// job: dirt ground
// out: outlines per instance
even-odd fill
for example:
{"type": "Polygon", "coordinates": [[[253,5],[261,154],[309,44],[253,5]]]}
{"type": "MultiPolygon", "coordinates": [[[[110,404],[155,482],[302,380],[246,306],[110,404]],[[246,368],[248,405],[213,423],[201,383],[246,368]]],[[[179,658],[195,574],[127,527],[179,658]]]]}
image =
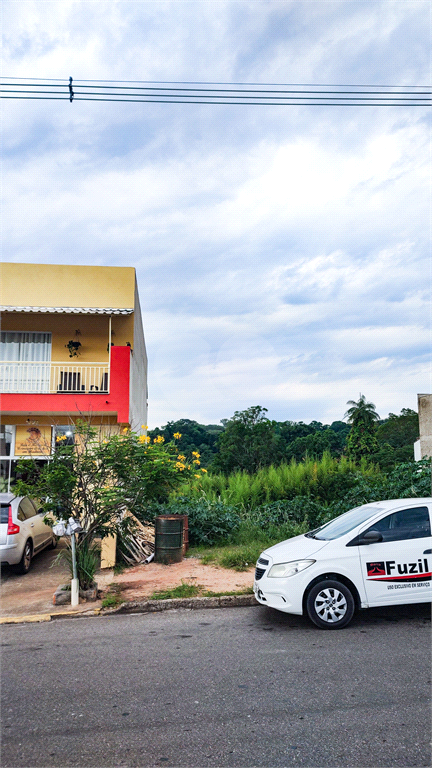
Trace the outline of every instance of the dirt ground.
{"type": "MultiPolygon", "coordinates": [[[[121,585],[121,597],[127,601],[144,600],[157,590],[179,586],[183,582],[199,585],[214,592],[229,591],[240,591],[253,585],[253,567],[244,573],[210,565],[202,565],[198,558],[185,558],[181,562],[167,566],[152,562],[147,565],[141,565],[126,569],[123,573],[117,575],[111,570],[100,571],[95,575],[99,589],[106,593],[112,583],[121,585]]],[[[64,564],[51,566],[59,550],[46,550],[35,558],[28,574],[21,576],[8,567],[2,567],[0,594],[0,617],[35,615],[42,613],[57,613],[70,610],[69,606],[53,606],[53,594],[59,585],[68,582],[70,575],[64,564]]],[[[101,600],[89,603],[80,602],[79,610],[84,612],[101,606],[101,600]]]]}
{"type": "Polygon", "coordinates": [[[165,565],[152,562],[147,565],[141,565],[128,569],[119,575],[108,574],[98,578],[98,584],[100,588],[108,587],[110,580],[122,586],[121,594],[124,599],[129,600],[145,599],[151,595],[154,591],[177,586],[184,582],[190,584],[199,585],[214,592],[229,591],[240,591],[252,586],[254,569],[252,568],[244,572],[240,572],[210,565],[202,565],[197,557],[184,558],[180,563],[165,565]]]}

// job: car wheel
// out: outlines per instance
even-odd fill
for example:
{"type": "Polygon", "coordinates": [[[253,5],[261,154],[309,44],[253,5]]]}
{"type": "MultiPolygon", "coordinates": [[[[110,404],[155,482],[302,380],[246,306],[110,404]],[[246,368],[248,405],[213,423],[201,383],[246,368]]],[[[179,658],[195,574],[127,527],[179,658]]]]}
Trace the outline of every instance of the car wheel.
{"type": "Polygon", "coordinates": [[[352,594],[348,587],[341,583],[335,580],[323,580],[312,588],[307,596],[306,607],[307,614],[311,621],[317,626],[324,629],[341,629],[349,624],[355,612],[355,602],[352,594]]]}
{"type": "Polygon", "coordinates": [[[30,568],[32,557],[32,544],[30,539],[28,539],[25,544],[22,557],[17,567],[18,572],[22,574],[26,574],[30,568]]]}
{"type": "Polygon", "coordinates": [[[58,543],[58,537],[54,534],[53,533],[52,538],[50,545],[50,549],[54,549],[57,547],[58,543]]]}

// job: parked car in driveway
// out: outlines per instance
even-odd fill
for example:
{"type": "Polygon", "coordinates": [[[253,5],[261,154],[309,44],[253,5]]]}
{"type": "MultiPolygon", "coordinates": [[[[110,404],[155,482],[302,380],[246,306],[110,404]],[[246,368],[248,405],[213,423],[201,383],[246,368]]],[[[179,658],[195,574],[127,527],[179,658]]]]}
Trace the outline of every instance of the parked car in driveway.
{"type": "Polygon", "coordinates": [[[348,625],[357,608],[363,608],[425,602],[431,601],[432,552],[431,531],[432,497],[371,502],[351,510],[314,530],[280,543],[265,550],[257,561],[254,584],[255,596],[259,603],[292,614],[305,614],[317,626],[324,629],[339,629],[348,625]]]}
{"type": "Polygon", "coordinates": [[[49,546],[53,548],[57,546],[57,538],[54,534],[51,527],[44,522],[45,514],[36,501],[26,496],[16,496],[12,493],[0,493],[0,562],[15,566],[19,572],[24,574],[28,572],[33,557],[39,552],[49,546]]]}

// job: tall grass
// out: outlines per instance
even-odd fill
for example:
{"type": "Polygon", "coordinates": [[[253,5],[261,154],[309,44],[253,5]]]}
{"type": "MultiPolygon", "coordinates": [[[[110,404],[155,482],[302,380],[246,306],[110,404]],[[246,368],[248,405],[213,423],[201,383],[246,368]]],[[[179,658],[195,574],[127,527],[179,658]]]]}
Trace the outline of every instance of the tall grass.
{"type": "Polygon", "coordinates": [[[203,477],[199,487],[190,484],[182,486],[178,493],[195,499],[203,496],[210,502],[221,501],[225,504],[248,510],[283,499],[292,499],[298,496],[307,496],[323,503],[329,503],[340,498],[343,493],[354,485],[360,475],[371,479],[379,475],[379,469],[364,462],[359,466],[345,457],[338,459],[331,457],[329,453],[324,453],[321,460],[306,459],[298,464],[294,458],[291,462],[265,468],[252,475],[239,471],[226,476],[222,474],[208,474],[203,477]]]}

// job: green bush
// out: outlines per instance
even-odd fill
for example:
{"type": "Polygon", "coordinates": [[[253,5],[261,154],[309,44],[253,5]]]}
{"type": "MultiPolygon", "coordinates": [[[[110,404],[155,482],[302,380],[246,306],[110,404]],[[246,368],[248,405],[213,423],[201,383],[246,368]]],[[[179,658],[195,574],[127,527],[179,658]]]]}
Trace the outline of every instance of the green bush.
{"type": "Polygon", "coordinates": [[[248,515],[249,520],[264,530],[272,526],[302,526],[311,529],[317,525],[321,517],[324,507],[306,496],[298,496],[288,500],[281,500],[267,504],[262,505],[251,511],[248,515]]]}
{"type": "MultiPolygon", "coordinates": [[[[100,563],[100,545],[91,540],[89,537],[83,537],[77,541],[76,550],[76,557],[77,577],[79,581],[80,589],[85,590],[90,589],[94,583],[94,577],[100,563]]],[[[72,549],[68,540],[68,546],[60,551],[53,563],[53,566],[61,560],[65,560],[70,570],[71,580],[73,576],[72,549]]]]}
{"type": "Polygon", "coordinates": [[[227,538],[238,529],[241,519],[238,513],[231,507],[222,503],[221,501],[211,502],[203,498],[199,499],[179,497],[167,504],[153,504],[148,506],[144,516],[147,521],[152,522],[156,516],[164,514],[188,514],[189,544],[193,546],[203,545],[211,546],[227,538]]]}

